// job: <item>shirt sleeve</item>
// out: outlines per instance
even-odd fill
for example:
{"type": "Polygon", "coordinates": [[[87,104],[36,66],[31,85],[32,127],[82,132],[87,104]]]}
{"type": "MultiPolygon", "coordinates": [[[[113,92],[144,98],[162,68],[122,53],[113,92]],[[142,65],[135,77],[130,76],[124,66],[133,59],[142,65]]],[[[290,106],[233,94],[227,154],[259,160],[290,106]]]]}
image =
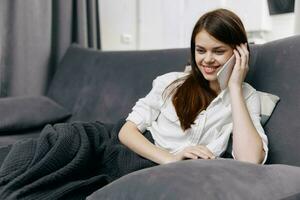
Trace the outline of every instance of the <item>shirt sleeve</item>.
{"type": "Polygon", "coordinates": [[[135,123],[140,131],[143,132],[145,131],[147,127],[151,125],[152,121],[156,120],[160,112],[160,109],[163,103],[162,94],[165,88],[162,83],[162,79],[158,76],[153,82],[151,91],[143,98],[139,99],[136,103],[131,112],[126,119],[127,121],[129,120],[135,123]]]}
{"type": "MultiPolygon", "coordinates": [[[[261,164],[265,164],[268,154],[268,139],[261,124],[260,119],[261,121],[260,110],[260,100],[259,95],[257,91],[254,91],[249,97],[248,99],[247,97],[246,103],[250,116],[255,127],[258,133],[262,140],[263,145],[263,149],[265,153],[265,156],[261,164]]],[[[232,155],[234,159],[234,153],[232,150],[232,155]]]]}

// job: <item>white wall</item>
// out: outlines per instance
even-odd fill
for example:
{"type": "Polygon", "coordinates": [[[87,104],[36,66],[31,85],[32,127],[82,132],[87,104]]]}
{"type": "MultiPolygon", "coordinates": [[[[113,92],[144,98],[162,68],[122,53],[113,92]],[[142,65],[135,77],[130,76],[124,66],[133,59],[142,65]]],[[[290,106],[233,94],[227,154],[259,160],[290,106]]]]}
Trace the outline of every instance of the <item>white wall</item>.
{"type": "MultiPolygon", "coordinates": [[[[183,32],[181,40],[182,41],[180,46],[178,47],[189,47],[190,45],[190,41],[193,28],[195,24],[201,15],[209,10],[212,10],[221,7],[222,3],[222,0],[213,0],[215,1],[207,0],[200,0],[202,1],[194,0],[185,0],[183,6],[183,13],[184,13],[183,17],[183,21],[182,30],[183,32]]],[[[175,23],[177,22],[172,22],[175,23]]]]}
{"type": "Polygon", "coordinates": [[[294,22],[294,26],[295,26],[294,30],[295,34],[300,34],[300,19],[299,21],[300,15],[300,0],[296,0],[295,3],[295,11],[294,22]],[[295,19],[297,19],[299,20],[295,20],[295,19]]]}
{"type": "Polygon", "coordinates": [[[137,49],[137,0],[100,0],[99,6],[100,12],[101,37],[101,43],[102,49],[107,50],[132,50],[137,49]]]}
{"type": "Polygon", "coordinates": [[[285,14],[273,15],[269,18],[271,19],[271,23],[272,31],[269,32],[266,36],[266,41],[269,41],[278,39],[291,36],[295,34],[295,14],[293,13],[287,13],[285,14]]]}
{"type": "Polygon", "coordinates": [[[181,39],[183,36],[183,17],[184,15],[182,7],[183,7],[183,1],[179,0],[163,0],[165,1],[157,0],[140,0],[140,6],[139,4],[140,12],[140,18],[138,26],[140,37],[140,44],[139,49],[167,48],[172,48],[177,46],[182,43],[181,39]]]}
{"type": "Polygon", "coordinates": [[[193,27],[200,14],[204,13],[205,11],[210,10],[219,6],[221,1],[217,0],[212,1],[210,0],[162,0],[140,0],[140,17],[138,26],[140,37],[139,49],[169,48],[181,47],[185,47],[189,46],[190,35],[193,27]]]}
{"type": "Polygon", "coordinates": [[[294,34],[294,29],[295,19],[294,14],[287,14],[270,16],[267,4],[267,0],[197,0],[100,0],[100,10],[102,50],[123,50],[146,49],[176,48],[189,46],[191,33],[196,20],[204,13],[210,10],[221,7],[227,8],[235,12],[243,21],[246,29],[249,34],[250,41],[260,42],[260,43],[292,35],[294,34]]]}
{"type": "Polygon", "coordinates": [[[229,9],[236,13],[241,19],[243,22],[246,30],[249,31],[259,31],[257,30],[265,31],[269,31],[271,28],[269,15],[268,10],[267,0],[253,0],[249,1],[241,0],[228,0],[224,2],[224,7],[229,9]]]}

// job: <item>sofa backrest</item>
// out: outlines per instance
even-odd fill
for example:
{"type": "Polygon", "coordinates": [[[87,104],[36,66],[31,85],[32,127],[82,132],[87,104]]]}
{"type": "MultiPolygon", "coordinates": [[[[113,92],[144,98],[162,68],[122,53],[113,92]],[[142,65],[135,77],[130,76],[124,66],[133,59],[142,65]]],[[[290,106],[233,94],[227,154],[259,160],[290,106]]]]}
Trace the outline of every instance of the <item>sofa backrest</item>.
{"type": "Polygon", "coordinates": [[[127,116],[138,99],[146,95],[152,87],[152,82],[155,77],[162,74],[173,71],[183,71],[188,59],[188,49],[182,49],[159,50],[137,51],[104,52],[83,48],[73,44],[67,51],[59,65],[51,84],[47,95],[70,110],[73,114],[70,121],[81,120],[85,121],[98,120],[104,122],[112,123],[127,116]]]}

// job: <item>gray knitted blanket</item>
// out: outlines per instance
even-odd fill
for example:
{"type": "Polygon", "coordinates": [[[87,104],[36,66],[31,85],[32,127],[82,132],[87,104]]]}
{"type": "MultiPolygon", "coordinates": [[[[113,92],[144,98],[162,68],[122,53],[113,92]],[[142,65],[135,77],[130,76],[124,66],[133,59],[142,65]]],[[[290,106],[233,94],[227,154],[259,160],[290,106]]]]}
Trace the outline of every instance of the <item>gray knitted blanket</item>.
{"type": "MultiPolygon", "coordinates": [[[[41,199],[45,200],[66,199],[83,199],[94,191],[122,176],[131,172],[148,167],[154,166],[154,163],[137,155],[119,142],[117,135],[125,120],[122,120],[115,124],[106,124],[99,122],[94,122],[88,123],[80,122],[57,124],[53,126],[47,125],[42,131],[40,136],[37,140],[31,139],[18,142],[14,145],[2,164],[0,171],[0,199],[41,199]]],[[[152,142],[151,134],[148,132],[145,136],[152,142]]]]}

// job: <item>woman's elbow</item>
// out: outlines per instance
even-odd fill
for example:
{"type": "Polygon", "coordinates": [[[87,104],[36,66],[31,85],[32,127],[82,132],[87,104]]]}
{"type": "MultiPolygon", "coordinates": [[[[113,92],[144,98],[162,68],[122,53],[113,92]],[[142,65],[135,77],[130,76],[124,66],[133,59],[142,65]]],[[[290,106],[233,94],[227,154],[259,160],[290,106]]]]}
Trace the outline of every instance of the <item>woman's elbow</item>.
{"type": "Polygon", "coordinates": [[[133,131],[130,130],[134,128],[134,126],[133,122],[127,121],[121,128],[118,134],[118,138],[122,144],[126,143],[126,138],[127,138],[129,133],[133,131]]]}
{"type": "Polygon", "coordinates": [[[265,156],[265,152],[263,150],[262,152],[255,154],[250,155],[242,157],[243,156],[238,157],[237,155],[236,160],[237,160],[250,163],[255,164],[264,164],[262,163],[263,161],[265,156]]]}
{"type": "Polygon", "coordinates": [[[118,138],[119,140],[123,145],[124,141],[124,140],[126,129],[124,126],[126,125],[124,124],[120,130],[118,134],[118,138]]]}

